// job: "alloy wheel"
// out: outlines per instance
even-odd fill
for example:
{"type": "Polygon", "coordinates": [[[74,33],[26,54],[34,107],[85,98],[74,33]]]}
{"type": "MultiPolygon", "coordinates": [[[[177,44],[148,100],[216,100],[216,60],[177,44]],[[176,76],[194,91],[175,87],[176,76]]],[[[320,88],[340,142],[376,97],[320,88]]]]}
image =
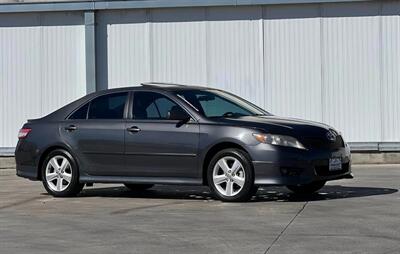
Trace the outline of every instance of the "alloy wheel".
{"type": "Polygon", "coordinates": [[[217,161],[213,169],[213,182],[215,187],[222,195],[231,197],[237,195],[242,189],[245,183],[245,170],[241,162],[237,158],[230,156],[225,156],[217,161]]]}
{"type": "Polygon", "coordinates": [[[46,166],[45,175],[47,184],[50,189],[56,192],[60,192],[66,190],[70,184],[72,179],[72,170],[71,165],[68,159],[61,155],[56,155],[49,160],[46,166]]]}

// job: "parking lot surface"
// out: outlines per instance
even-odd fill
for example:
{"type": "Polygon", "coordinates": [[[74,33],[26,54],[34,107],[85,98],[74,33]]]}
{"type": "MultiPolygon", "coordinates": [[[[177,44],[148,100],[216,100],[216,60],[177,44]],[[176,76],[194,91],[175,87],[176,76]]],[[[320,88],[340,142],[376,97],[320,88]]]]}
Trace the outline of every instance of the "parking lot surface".
{"type": "Polygon", "coordinates": [[[156,186],[148,191],[138,192],[129,191],[120,185],[110,185],[96,184],[92,187],[86,187],[80,196],[75,198],[54,198],[46,194],[41,184],[16,177],[14,169],[0,169],[0,253],[176,253],[343,253],[400,253],[400,165],[367,165],[353,167],[355,179],[329,182],[319,193],[309,196],[296,196],[282,187],[261,188],[250,203],[223,203],[214,199],[206,187],[167,186],[156,186]]]}

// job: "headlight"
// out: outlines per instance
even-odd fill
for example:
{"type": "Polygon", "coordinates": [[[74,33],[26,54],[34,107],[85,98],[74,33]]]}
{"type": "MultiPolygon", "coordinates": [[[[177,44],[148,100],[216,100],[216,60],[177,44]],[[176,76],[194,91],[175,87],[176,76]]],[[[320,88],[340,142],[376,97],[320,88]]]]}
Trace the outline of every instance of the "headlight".
{"type": "Polygon", "coordinates": [[[263,143],[274,145],[277,145],[282,146],[291,147],[299,149],[306,149],[303,145],[303,144],[299,142],[296,138],[290,136],[271,134],[263,134],[255,133],[253,135],[258,142],[263,143]]]}

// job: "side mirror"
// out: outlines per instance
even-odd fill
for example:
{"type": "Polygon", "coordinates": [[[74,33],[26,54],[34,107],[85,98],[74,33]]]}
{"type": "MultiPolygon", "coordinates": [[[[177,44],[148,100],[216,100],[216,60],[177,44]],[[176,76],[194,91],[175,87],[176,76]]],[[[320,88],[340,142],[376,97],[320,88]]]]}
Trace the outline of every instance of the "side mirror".
{"type": "Polygon", "coordinates": [[[178,120],[184,122],[186,122],[190,120],[190,116],[182,108],[178,106],[173,106],[169,112],[168,111],[168,116],[169,120],[178,120]]]}

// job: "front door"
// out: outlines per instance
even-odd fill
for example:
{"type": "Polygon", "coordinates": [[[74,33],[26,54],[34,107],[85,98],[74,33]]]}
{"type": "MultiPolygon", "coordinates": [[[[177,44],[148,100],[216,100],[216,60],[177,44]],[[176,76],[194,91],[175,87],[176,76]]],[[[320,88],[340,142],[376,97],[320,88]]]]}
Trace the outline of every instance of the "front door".
{"type": "Polygon", "coordinates": [[[159,93],[147,91],[135,91],[132,106],[132,111],[133,119],[126,122],[125,145],[127,174],[133,176],[162,177],[182,177],[199,178],[198,161],[199,124],[193,119],[184,122],[174,119],[174,111],[182,112],[183,110],[179,105],[165,95],[159,93]]]}

